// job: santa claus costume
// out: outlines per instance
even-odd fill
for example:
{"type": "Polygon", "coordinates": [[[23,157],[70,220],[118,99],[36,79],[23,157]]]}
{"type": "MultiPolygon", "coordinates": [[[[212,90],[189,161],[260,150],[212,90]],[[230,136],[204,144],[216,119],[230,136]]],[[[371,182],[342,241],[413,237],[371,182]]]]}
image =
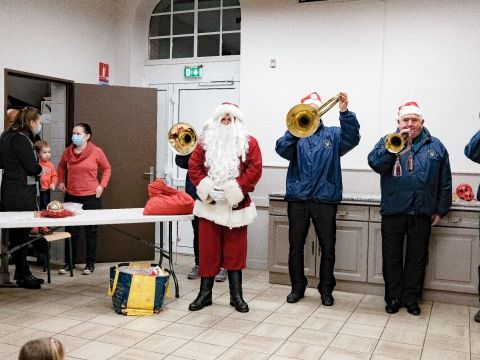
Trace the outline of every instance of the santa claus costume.
{"type": "Polygon", "coordinates": [[[244,118],[237,106],[231,103],[224,103],[215,110],[211,119],[206,123],[200,141],[189,159],[189,177],[196,188],[199,200],[196,200],[193,213],[200,218],[199,227],[200,268],[199,273],[201,277],[200,291],[195,301],[190,304],[189,310],[195,311],[212,304],[212,290],[215,276],[222,266],[227,270],[230,289],[230,303],[238,312],[248,312],[248,306],[242,296],[242,269],[246,268],[247,245],[247,226],[256,218],[256,209],[248,193],[253,191],[261,176],[262,168],[261,152],[257,140],[246,134],[243,126],[244,118]]]}

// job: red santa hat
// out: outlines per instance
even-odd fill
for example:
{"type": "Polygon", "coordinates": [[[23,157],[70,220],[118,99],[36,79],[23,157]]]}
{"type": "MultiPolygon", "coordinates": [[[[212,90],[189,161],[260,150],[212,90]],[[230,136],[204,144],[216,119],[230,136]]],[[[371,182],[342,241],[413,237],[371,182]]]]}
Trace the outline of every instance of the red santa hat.
{"type": "Polygon", "coordinates": [[[413,101],[411,101],[399,106],[398,111],[398,118],[400,118],[405,115],[416,115],[422,117],[422,114],[420,109],[417,103],[413,101]]]}
{"type": "Polygon", "coordinates": [[[322,105],[322,101],[320,97],[316,92],[312,92],[301,99],[301,103],[304,104],[313,104],[319,107],[322,105]]]}
{"type": "Polygon", "coordinates": [[[215,109],[213,116],[213,120],[219,121],[222,119],[225,114],[229,114],[235,118],[235,120],[237,120],[243,123],[244,121],[244,117],[243,113],[239,110],[238,105],[235,104],[230,102],[223,102],[220,106],[215,109]]]}

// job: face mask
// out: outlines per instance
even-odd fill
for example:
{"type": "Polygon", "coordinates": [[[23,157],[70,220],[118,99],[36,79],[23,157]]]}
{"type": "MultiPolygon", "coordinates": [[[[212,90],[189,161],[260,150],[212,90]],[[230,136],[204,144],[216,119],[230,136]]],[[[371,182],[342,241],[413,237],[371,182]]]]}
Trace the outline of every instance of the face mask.
{"type": "Polygon", "coordinates": [[[39,134],[41,132],[42,128],[42,124],[38,124],[40,125],[36,128],[34,129],[32,129],[32,133],[35,135],[39,134]]]}
{"type": "Polygon", "coordinates": [[[83,135],[81,135],[73,134],[71,139],[73,144],[78,147],[82,146],[84,142],[84,140],[83,135]]]}

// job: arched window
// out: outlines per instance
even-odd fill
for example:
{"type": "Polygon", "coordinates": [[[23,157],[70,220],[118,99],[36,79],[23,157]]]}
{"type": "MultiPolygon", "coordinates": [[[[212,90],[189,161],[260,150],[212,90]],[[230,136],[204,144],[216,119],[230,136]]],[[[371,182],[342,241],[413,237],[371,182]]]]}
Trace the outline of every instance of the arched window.
{"type": "Polygon", "coordinates": [[[161,0],[154,9],[150,22],[149,37],[149,60],[162,59],[191,58],[211,56],[228,56],[240,54],[240,30],[241,14],[239,0],[161,0]]]}

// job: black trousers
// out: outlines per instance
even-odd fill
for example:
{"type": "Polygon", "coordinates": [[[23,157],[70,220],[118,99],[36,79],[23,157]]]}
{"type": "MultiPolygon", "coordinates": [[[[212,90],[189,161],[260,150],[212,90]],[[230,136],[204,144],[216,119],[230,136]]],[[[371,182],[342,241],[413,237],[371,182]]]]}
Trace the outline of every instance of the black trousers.
{"type": "MultiPolygon", "coordinates": [[[[86,264],[94,264],[96,259],[96,254],[98,231],[98,226],[95,225],[82,226],[85,230],[86,247],[86,258],[85,260],[86,264]]],[[[93,210],[102,208],[101,199],[94,196],[96,195],[84,196],[74,196],[67,193],[66,192],[64,200],[66,202],[74,202],[83,204],[83,210],[93,210]]],[[[78,241],[80,236],[80,226],[76,226],[72,227],[66,227],[66,231],[72,235],[71,239],[72,245],[72,257],[74,264],[76,258],[78,241]]],[[[65,263],[68,263],[69,246],[67,241],[65,241],[65,263]]]]}
{"type": "Polygon", "coordinates": [[[39,202],[40,210],[44,210],[46,209],[48,204],[51,200],[51,191],[49,190],[41,190],[40,193],[39,202]]]}
{"type": "Polygon", "coordinates": [[[383,274],[385,285],[385,301],[388,302],[395,299],[408,303],[416,302],[420,299],[423,288],[428,252],[428,247],[431,230],[431,217],[427,215],[407,215],[402,214],[396,215],[382,216],[381,232],[382,236],[382,246],[383,274]],[[404,257],[404,245],[406,250],[404,257]]]}
{"type": "Polygon", "coordinates": [[[198,236],[199,218],[195,215],[193,221],[192,219],[193,237],[193,242],[195,261],[195,265],[199,265],[199,240],[198,236]]]}
{"type": "Polygon", "coordinates": [[[307,285],[307,279],[304,274],[304,247],[310,224],[312,220],[318,238],[321,251],[320,274],[320,281],[317,287],[321,294],[332,292],[336,284],[334,276],[336,231],[336,218],[337,204],[332,204],[309,202],[293,202],[288,202],[289,236],[289,258],[288,262],[290,278],[292,286],[292,291],[299,294],[303,294],[307,285]]]}

